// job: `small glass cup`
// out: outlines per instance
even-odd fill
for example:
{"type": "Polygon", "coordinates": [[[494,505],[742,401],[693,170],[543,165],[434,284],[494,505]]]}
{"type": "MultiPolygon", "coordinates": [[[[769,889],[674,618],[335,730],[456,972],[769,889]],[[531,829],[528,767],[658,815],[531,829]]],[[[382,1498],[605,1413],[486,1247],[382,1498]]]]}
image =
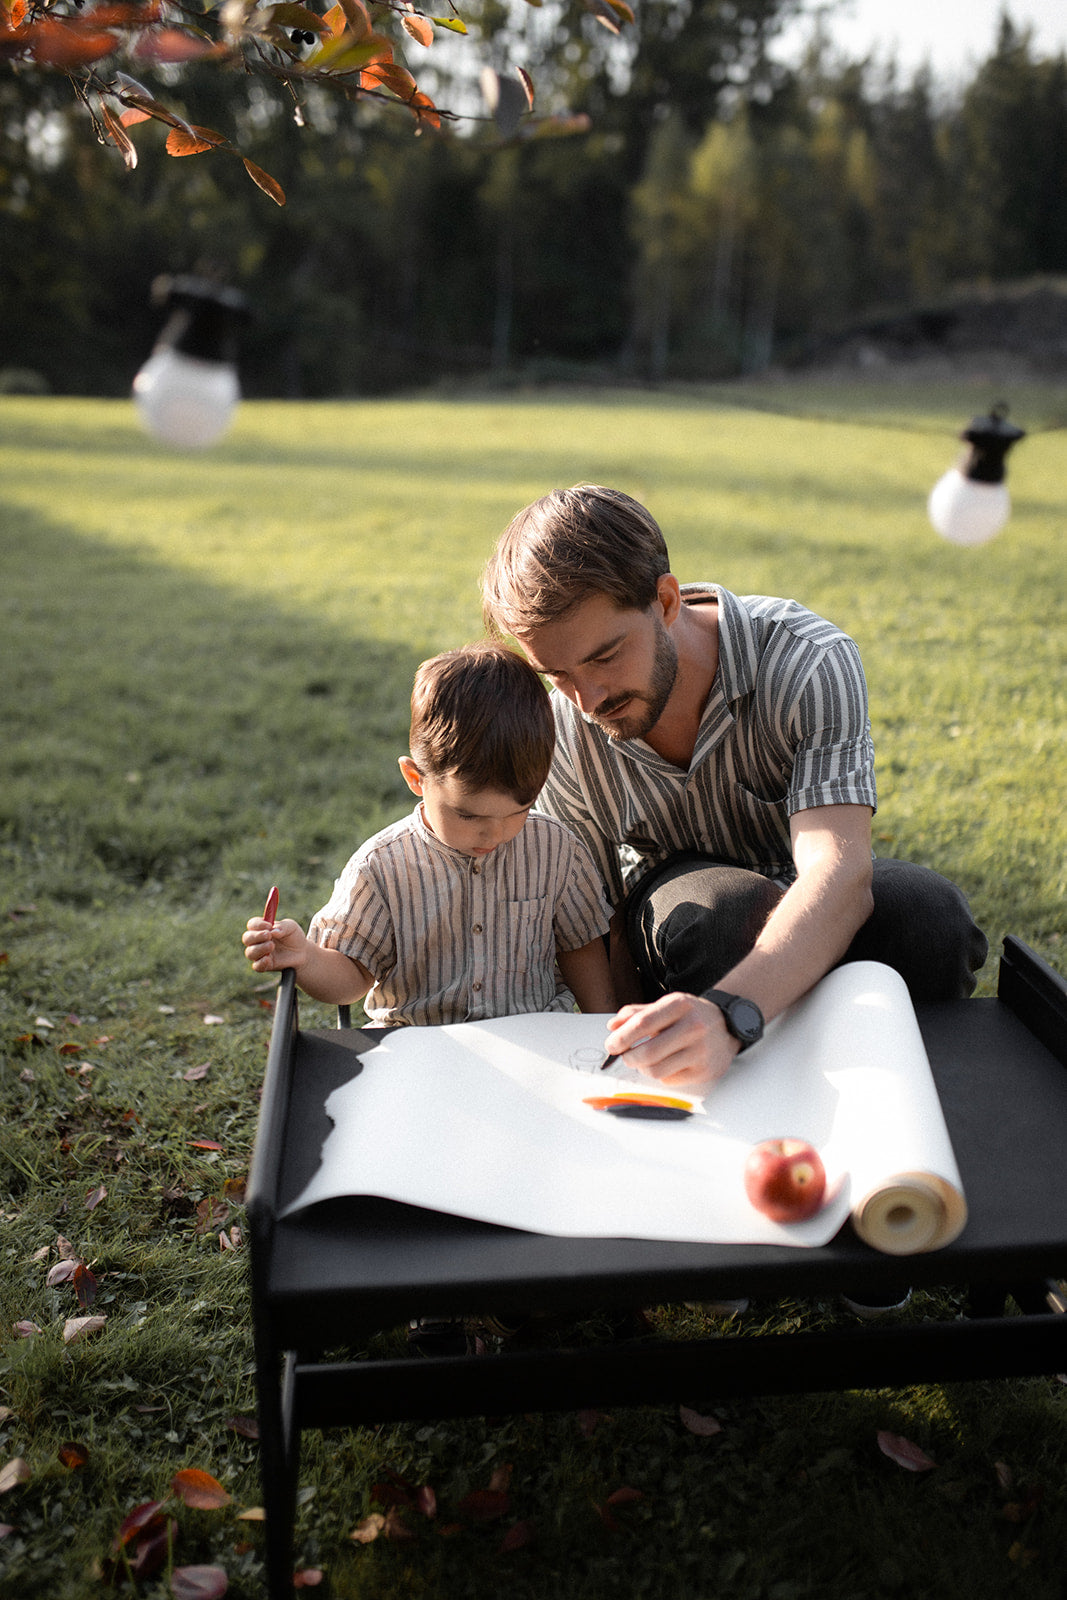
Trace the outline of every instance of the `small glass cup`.
{"type": "Polygon", "coordinates": [[[605,1057],[604,1050],[594,1047],[581,1047],[571,1052],[568,1061],[571,1068],[578,1072],[590,1074],[598,1072],[605,1057]]]}

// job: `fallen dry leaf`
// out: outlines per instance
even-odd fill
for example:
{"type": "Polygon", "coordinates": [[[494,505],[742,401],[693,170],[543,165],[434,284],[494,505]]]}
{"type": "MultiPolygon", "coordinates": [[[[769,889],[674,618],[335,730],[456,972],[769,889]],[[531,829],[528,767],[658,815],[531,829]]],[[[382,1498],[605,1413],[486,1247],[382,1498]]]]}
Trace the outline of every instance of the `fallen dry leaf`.
{"type": "Polygon", "coordinates": [[[89,1459],[89,1452],[83,1444],[73,1441],[68,1441],[61,1444],[57,1452],[58,1458],[63,1465],[71,1470],[83,1467],[89,1459]]]}
{"type": "Polygon", "coordinates": [[[16,1322],[12,1325],[17,1338],[28,1338],[43,1331],[36,1323],[28,1319],[24,1319],[16,1322]]]}
{"type": "Polygon", "coordinates": [[[251,1440],[259,1440],[259,1429],[258,1420],[254,1417],[245,1417],[235,1416],[227,1419],[225,1426],[241,1436],[251,1440]]]}
{"type": "Polygon", "coordinates": [[[190,1068],[183,1075],[183,1080],[187,1082],[198,1082],[206,1078],[210,1070],[210,1062],[205,1062],[190,1068]]]}
{"type": "Polygon", "coordinates": [[[79,1264],[74,1258],[69,1257],[59,1261],[51,1267],[46,1277],[46,1286],[52,1288],[72,1280],[79,1264]]]}
{"type": "Polygon", "coordinates": [[[216,1479],[202,1469],[188,1468],[178,1472],[171,1481],[171,1491],[186,1504],[196,1509],[217,1509],[231,1503],[231,1496],[216,1479]]]}
{"type": "Polygon", "coordinates": [[[295,1589],[317,1587],[322,1581],[324,1575],[322,1569],[302,1569],[294,1572],[293,1583],[295,1589]]]}
{"type": "Polygon", "coordinates": [[[86,1195],[85,1202],[85,1209],[92,1211],[103,1201],[108,1192],[106,1185],[100,1184],[93,1189],[86,1195]]]}
{"type": "Polygon", "coordinates": [[[618,1489],[608,1496],[606,1503],[611,1506],[635,1503],[645,1498],[643,1492],[635,1488],[624,1486],[618,1489]]]}
{"type": "Polygon", "coordinates": [[[349,1536],[352,1541],[365,1544],[375,1541],[382,1533],[385,1523],[385,1516],[379,1512],[372,1512],[359,1523],[349,1536]]]}
{"type": "Polygon", "coordinates": [[[679,1404],[679,1417],[684,1427],[694,1435],[702,1437],[711,1437],[721,1432],[722,1428],[717,1418],[710,1414],[701,1414],[690,1408],[679,1404]]]}
{"type": "Polygon", "coordinates": [[[927,1471],[935,1467],[936,1462],[912,1442],[903,1436],[880,1429],[877,1434],[877,1441],[879,1448],[886,1456],[904,1469],[915,1472],[927,1471]]]}
{"type": "Polygon", "coordinates": [[[505,1515],[509,1509],[509,1495],[501,1490],[486,1489],[472,1492],[464,1497],[457,1506],[458,1513],[475,1521],[491,1521],[505,1515]]]}
{"type": "Polygon", "coordinates": [[[228,1578],[224,1569],[216,1566],[193,1565],[173,1569],[171,1576],[171,1590],[174,1600],[221,1600],[228,1588],[228,1578]]]}
{"type": "Polygon", "coordinates": [[[32,1471],[24,1458],[16,1457],[6,1463],[0,1470],[0,1494],[7,1492],[21,1483],[29,1481],[32,1477],[32,1471]]]}
{"type": "Polygon", "coordinates": [[[535,1525],[531,1519],[523,1519],[511,1526],[504,1535],[499,1546],[499,1552],[508,1553],[528,1546],[534,1542],[536,1535],[535,1525]]]}
{"type": "Polygon", "coordinates": [[[63,1337],[64,1343],[72,1343],[87,1334],[98,1331],[104,1327],[106,1322],[106,1315],[95,1314],[83,1317],[67,1319],[64,1324],[63,1337]]]}
{"type": "Polygon", "coordinates": [[[266,1518],[265,1508],[259,1506],[255,1506],[246,1509],[236,1514],[236,1519],[252,1522],[265,1522],[266,1518]]]}

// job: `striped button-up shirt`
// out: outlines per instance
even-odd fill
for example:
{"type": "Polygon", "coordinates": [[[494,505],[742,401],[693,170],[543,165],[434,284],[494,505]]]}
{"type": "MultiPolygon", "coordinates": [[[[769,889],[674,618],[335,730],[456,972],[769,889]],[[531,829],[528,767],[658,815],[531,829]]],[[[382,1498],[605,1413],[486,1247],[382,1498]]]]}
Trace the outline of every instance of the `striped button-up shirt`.
{"type": "Polygon", "coordinates": [[[308,936],[321,946],[338,949],[364,966],[377,980],[363,1002],[367,1018],[378,1024],[435,1024],[471,1021],[526,1012],[573,1010],[574,998],[555,973],[556,952],[581,948],[606,932],[610,914],[595,865],[578,839],[555,819],[533,813],[518,834],[483,857],[472,857],[443,843],[424,823],[420,804],[411,815],[369,839],[347,863],[327,905],[313,919],[308,936]]]}
{"type": "Polygon", "coordinates": [[[556,689],[552,694],[558,740],[549,779],[537,808],[562,820],[586,842],[598,865],[615,904],[641,875],[676,851],[695,851],[786,880],[795,876],[789,829],[790,815],[810,808],[838,804],[877,805],[865,676],[855,642],[833,625],[793,601],[756,595],[736,596],[716,585],[683,585],[687,604],[717,598],[719,661],[688,770],[679,769],[640,740],[613,742],[556,689]]]}

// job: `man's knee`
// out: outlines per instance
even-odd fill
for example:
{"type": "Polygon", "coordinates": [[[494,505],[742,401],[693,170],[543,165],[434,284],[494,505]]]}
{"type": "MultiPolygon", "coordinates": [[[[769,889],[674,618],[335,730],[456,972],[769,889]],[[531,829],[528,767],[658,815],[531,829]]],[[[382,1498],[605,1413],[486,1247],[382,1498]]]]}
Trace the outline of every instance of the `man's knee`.
{"type": "Polygon", "coordinates": [[[845,960],[873,959],[890,965],[904,977],[914,1001],[967,998],[974,992],[977,974],[988,954],[988,942],[974,921],[965,895],[954,883],[929,868],[903,861],[880,859],[875,861],[872,885],[874,909],[847,952],[845,960]]]}
{"type": "Polygon", "coordinates": [[[750,951],[783,891],[769,879],[743,868],[697,856],[681,858],[638,887],[628,908],[627,929],[631,947],[648,999],[675,989],[697,994],[712,986],[750,951]]]}

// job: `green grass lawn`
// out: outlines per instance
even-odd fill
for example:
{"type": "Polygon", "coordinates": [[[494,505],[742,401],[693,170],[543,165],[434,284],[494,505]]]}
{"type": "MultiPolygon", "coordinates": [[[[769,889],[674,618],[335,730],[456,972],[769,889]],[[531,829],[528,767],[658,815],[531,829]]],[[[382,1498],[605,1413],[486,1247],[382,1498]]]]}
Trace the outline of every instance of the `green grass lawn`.
{"type": "MultiPolygon", "coordinates": [[[[876,850],[934,865],[966,888],[993,949],[978,992],[994,993],[1000,938],[1015,932],[1063,971],[1067,858],[1064,631],[1067,433],[1039,430],[1067,415],[1064,391],[1030,384],[1010,393],[1013,420],[1032,431],[1010,458],[1014,518],[990,546],[964,551],[939,540],[925,523],[925,494],[955,455],[958,428],[1000,396],[985,388],[791,384],[645,395],[523,395],[319,405],[244,404],[229,439],[207,456],[177,456],[141,436],[127,404],[47,400],[0,400],[0,863],[0,1465],[21,1457],[31,1475],[0,1494],[0,1595],[65,1600],[98,1594],[120,1521],[136,1503],[164,1499],[179,1468],[209,1471],[233,1498],[219,1511],[180,1506],[174,1562],[225,1566],[232,1596],[261,1594],[260,1526],[238,1515],[258,1503],[246,1270],[238,1197],[251,1154],[271,995],[242,962],[238,933],[278,881],[284,913],[308,920],[356,843],[409,805],[395,762],[405,745],[410,674],[424,656],[479,634],[478,574],[510,514],[549,487],[585,480],[612,483],[644,500],[663,525],[680,578],[713,578],[736,590],[794,595],[856,636],[867,666],[880,771],[876,850]],[[65,1321],[84,1313],[71,1282],[47,1283],[61,1237],[92,1268],[103,1327],[65,1344],[65,1321]],[[68,1466],[58,1452],[69,1441],[84,1446],[84,1465],[68,1466]]],[[[1066,1529],[1065,1390],[1055,1379],[715,1405],[712,1372],[706,1396],[681,1397],[718,1415],[723,1432],[700,1438],[669,1408],[414,1426],[306,1441],[298,1531],[299,1564],[327,1573],[321,1591],[344,1596],[752,1596],[1059,1596],[1066,1529]],[[438,1518],[407,1514],[409,1539],[350,1540],[389,1470],[437,1492],[438,1518]],[[933,1472],[909,1474],[877,1451],[877,1429],[906,1434],[938,1460],[933,1472]],[[464,1496],[508,1479],[508,1511],[499,1521],[472,1523],[464,1496]],[[530,1522],[536,1541],[501,1550],[507,1528],[530,1522]],[[605,1517],[607,1497],[622,1487],[641,1491],[605,1517]]],[[[756,1306],[745,1329],[837,1318],[832,1304],[756,1306]]],[[[668,1307],[655,1315],[663,1335],[692,1328],[699,1314],[668,1307]]],[[[139,1592],[169,1595],[165,1566],[139,1592]]],[[[954,1302],[917,1295],[913,1316],[954,1302]]],[[[330,1020],[308,1001],[308,1025],[330,1020]]]]}

